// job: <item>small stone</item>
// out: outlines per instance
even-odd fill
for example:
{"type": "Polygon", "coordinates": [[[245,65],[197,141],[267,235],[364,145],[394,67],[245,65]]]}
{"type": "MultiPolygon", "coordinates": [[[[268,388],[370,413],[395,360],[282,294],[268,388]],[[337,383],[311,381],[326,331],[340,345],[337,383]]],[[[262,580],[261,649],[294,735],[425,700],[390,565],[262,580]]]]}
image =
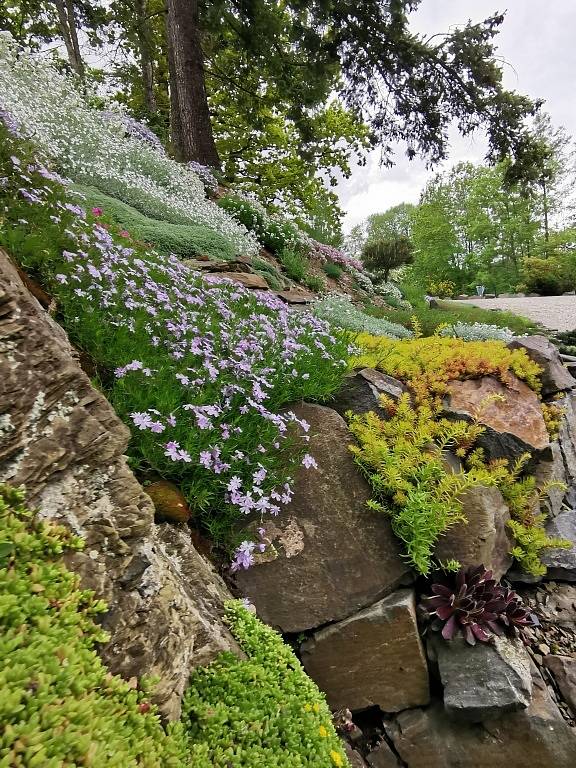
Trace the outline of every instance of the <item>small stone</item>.
{"type": "Polygon", "coordinates": [[[223,271],[216,274],[217,278],[224,278],[241,284],[245,287],[251,289],[268,290],[269,288],[268,284],[262,276],[244,272],[223,271]]]}
{"type": "Polygon", "coordinates": [[[543,655],[546,656],[546,655],[550,654],[550,650],[549,646],[543,643],[542,643],[537,646],[538,651],[543,655]]]}
{"type": "Polygon", "coordinates": [[[153,483],[145,487],[145,490],[152,500],[154,504],[156,516],[161,520],[166,520],[171,522],[184,523],[188,522],[191,516],[191,512],[184,496],[176,485],[168,481],[163,480],[153,483]]]}
{"type": "Polygon", "coordinates": [[[396,756],[386,741],[382,740],[366,757],[366,761],[371,768],[400,768],[400,764],[396,756]]]}
{"type": "Polygon", "coordinates": [[[576,660],[570,657],[557,655],[547,655],[544,660],[544,665],[552,674],[562,697],[574,716],[576,716],[576,660]]]}

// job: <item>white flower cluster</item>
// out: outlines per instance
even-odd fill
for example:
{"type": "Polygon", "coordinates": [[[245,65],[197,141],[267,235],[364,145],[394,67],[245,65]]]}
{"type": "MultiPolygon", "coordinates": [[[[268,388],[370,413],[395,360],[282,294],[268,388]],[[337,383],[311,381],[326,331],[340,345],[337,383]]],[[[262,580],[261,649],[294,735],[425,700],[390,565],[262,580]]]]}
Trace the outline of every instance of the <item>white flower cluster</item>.
{"type": "Polygon", "coordinates": [[[348,270],[351,275],[356,282],[362,289],[371,294],[375,293],[375,287],[371,279],[367,273],[356,269],[352,267],[349,267],[348,270]]]}
{"type": "Polygon", "coordinates": [[[480,323],[468,324],[461,322],[457,322],[441,329],[438,335],[445,337],[458,338],[468,341],[501,340],[507,343],[511,341],[514,337],[514,333],[507,327],[501,327],[493,325],[480,323]]]}
{"type": "Polygon", "coordinates": [[[365,332],[375,335],[399,339],[412,337],[413,333],[401,325],[379,318],[369,316],[353,305],[349,297],[335,293],[331,293],[315,302],[312,307],[314,313],[318,317],[340,328],[357,332],[365,332]]]}
{"type": "Polygon", "coordinates": [[[112,196],[120,199],[152,217],[178,223],[199,224],[218,232],[230,240],[241,254],[257,254],[259,246],[255,237],[243,226],[207,198],[201,181],[191,170],[168,157],[164,152],[126,133],[120,116],[117,125],[99,111],[89,106],[75,88],[73,82],[44,61],[37,61],[19,50],[7,35],[0,35],[0,105],[17,120],[23,132],[74,181],[87,183],[112,196]]]}

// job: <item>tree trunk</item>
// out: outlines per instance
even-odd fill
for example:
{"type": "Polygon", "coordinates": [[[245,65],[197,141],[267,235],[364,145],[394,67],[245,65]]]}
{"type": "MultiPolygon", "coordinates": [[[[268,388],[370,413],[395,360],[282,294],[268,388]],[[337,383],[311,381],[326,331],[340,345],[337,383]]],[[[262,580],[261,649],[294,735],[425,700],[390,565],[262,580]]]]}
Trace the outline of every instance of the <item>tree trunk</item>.
{"type": "Polygon", "coordinates": [[[78,40],[73,4],[72,0],[54,0],[58,17],[58,25],[65,44],[69,61],[72,68],[77,75],[82,79],[84,75],[84,66],[81,55],[78,40]]]}
{"type": "Polygon", "coordinates": [[[170,52],[169,56],[171,96],[172,142],[176,158],[181,161],[196,161],[208,166],[219,167],[220,162],[213,137],[205,85],[205,79],[199,25],[198,0],[167,0],[167,34],[170,52]]]}
{"type": "Polygon", "coordinates": [[[546,246],[545,249],[546,258],[548,255],[549,229],[548,212],[548,199],[546,182],[544,179],[542,182],[543,202],[544,224],[544,232],[546,246]]]}
{"type": "Polygon", "coordinates": [[[148,6],[147,0],[135,0],[135,8],[137,24],[136,28],[140,58],[140,64],[144,90],[144,97],[147,114],[152,115],[157,111],[157,107],[154,89],[154,73],[152,47],[152,43],[149,25],[147,18],[148,6]]]}

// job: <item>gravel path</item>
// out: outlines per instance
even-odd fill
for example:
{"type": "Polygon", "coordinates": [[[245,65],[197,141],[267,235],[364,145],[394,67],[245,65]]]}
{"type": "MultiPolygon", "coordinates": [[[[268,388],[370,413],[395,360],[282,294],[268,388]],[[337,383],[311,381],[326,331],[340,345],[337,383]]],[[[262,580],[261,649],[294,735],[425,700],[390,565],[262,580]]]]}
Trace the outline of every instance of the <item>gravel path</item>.
{"type": "Polygon", "coordinates": [[[550,329],[562,331],[576,330],[576,296],[557,296],[555,297],[529,297],[464,300],[460,303],[470,304],[487,309],[499,309],[509,311],[537,322],[550,329]]]}

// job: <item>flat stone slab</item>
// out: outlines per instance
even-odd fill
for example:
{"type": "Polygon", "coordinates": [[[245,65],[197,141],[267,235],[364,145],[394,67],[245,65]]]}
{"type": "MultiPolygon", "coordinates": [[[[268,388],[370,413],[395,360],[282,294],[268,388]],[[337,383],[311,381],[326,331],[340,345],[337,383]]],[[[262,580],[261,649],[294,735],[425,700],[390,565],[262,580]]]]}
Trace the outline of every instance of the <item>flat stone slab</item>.
{"type": "Polygon", "coordinates": [[[429,684],[426,660],[416,621],[414,592],[404,588],[351,617],[319,631],[301,646],[302,661],[308,674],[326,694],[329,705],[335,709],[346,707],[352,710],[378,705],[385,712],[397,712],[407,708],[425,705],[429,700],[429,684]]]}
{"type": "MultiPolygon", "coordinates": [[[[309,452],[317,461],[318,469],[300,468],[296,474],[294,498],[277,517],[263,520],[263,524],[276,552],[276,557],[262,561],[236,574],[236,583],[242,595],[250,598],[264,621],[286,632],[299,632],[345,618],[389,594],[410,574],[409,568],[401,557],[402,547],[392,532],[388,516],[371,510],[365,505],[371,496],[371,490],[354,461],[348,446],[354,441],[343,418],[332,409],[303,402],[292,410],[309,424],[309,452]]],[[[261,518],[253,518],[254,526],[261,518]]]]}
{"type": "Polygon", "coordinates": [[[311,293],[300,290],[289,290],[285,291],[280,291],[276,293],[277,296],[290,304],[308,304],[313,302],[316,297],[311,293]]]}
{"type": "Polygon", "coordinates": [[[491,643],[481,643],[471,646],[460,636],[448,642],[435,634],[430,640],[437,659],[441,680],[444,687],[444,706],[447,712],[472,722],[477,722],[500,716],[504,713],[525,709],[530,704],[532,692],[532,681],[530,669],[530,659],[522,642],[498,636],[491,643]]]}
{"type": "MultiPolygon", "coordinates": [[[[267,281],[259,275],[245,272],[222,271],[214,274],[215,277],[231,280],[237,282],[250,289],[268,290],[269,288],[267,281]]],[[[213,273],[208,273],[208,277],[213,273]]]]}

